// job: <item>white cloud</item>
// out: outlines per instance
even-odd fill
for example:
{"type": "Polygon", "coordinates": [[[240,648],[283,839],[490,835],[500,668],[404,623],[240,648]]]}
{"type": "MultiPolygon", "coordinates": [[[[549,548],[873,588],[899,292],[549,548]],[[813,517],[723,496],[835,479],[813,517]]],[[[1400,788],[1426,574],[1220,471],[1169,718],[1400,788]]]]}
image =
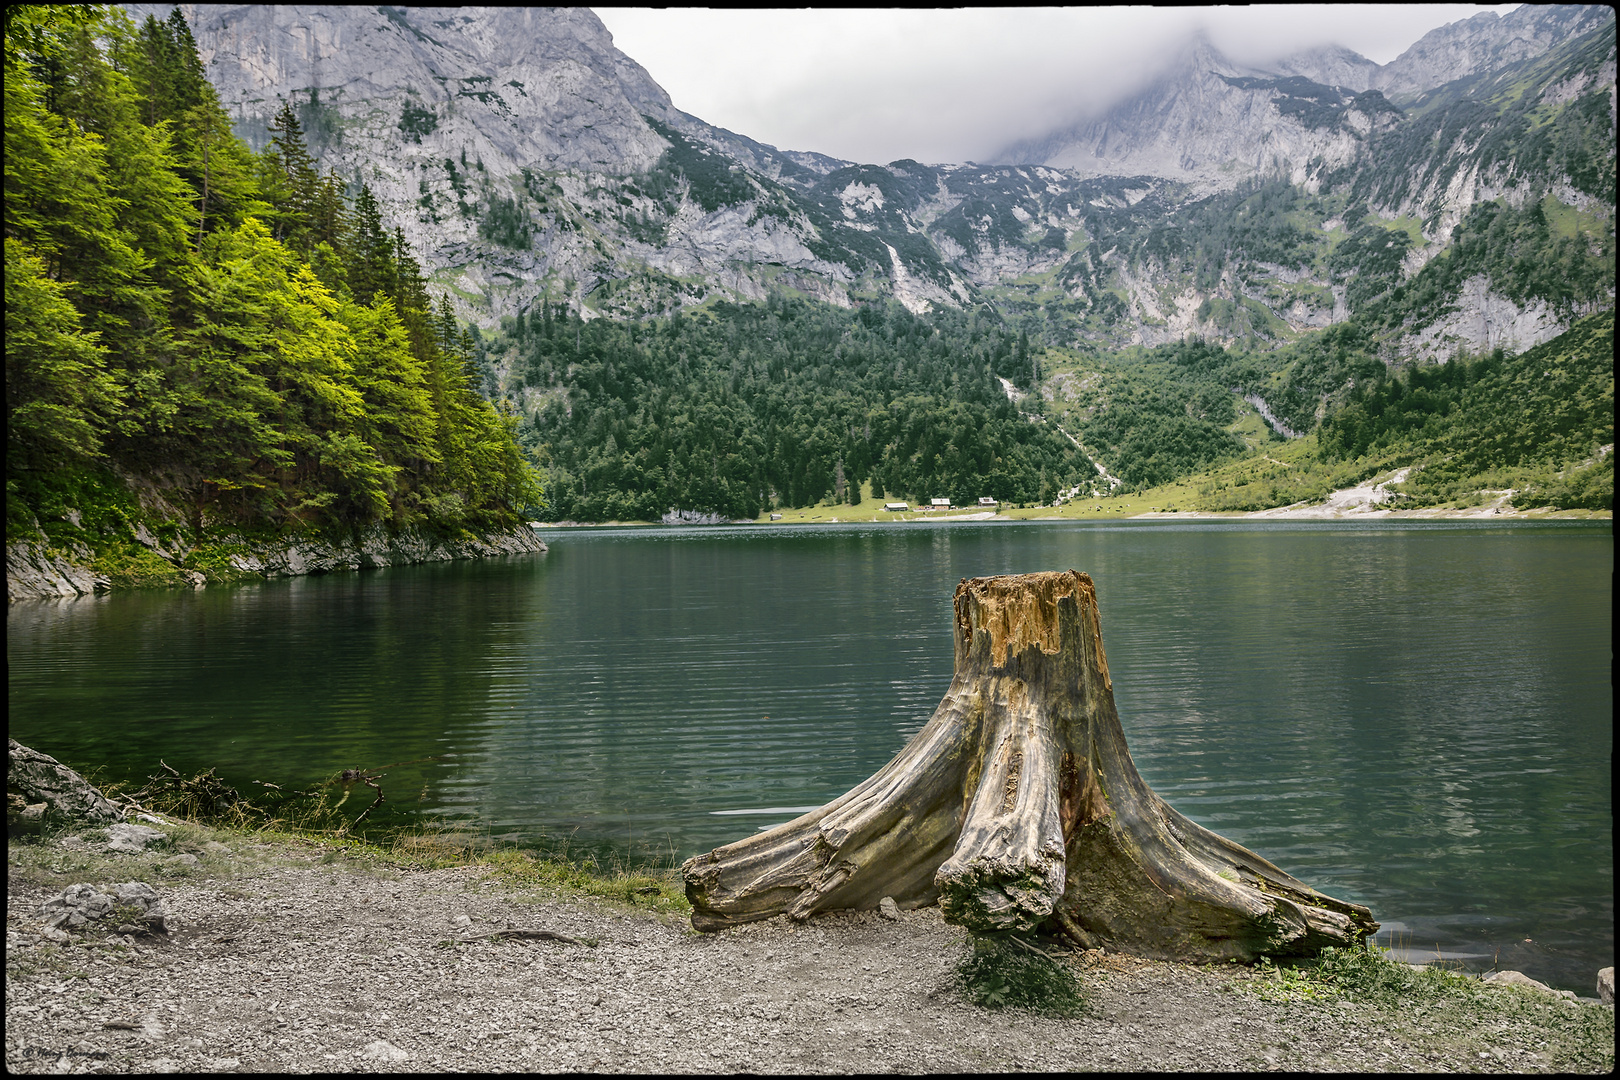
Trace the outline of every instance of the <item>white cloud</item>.
{"type": "Polygon", "coordinates": [[[813,150],[859,161],[884,162],[904,157],[937,162],[985,158],[1014,140],[1038,135],[1113,103],[1150,82],[1181,43],[1202,26],[1216,46],[1237,61],[1259,62],[1312,46],[1336,42],[1386,64],[1430,29],[1488,10],[1504,13],[1518,5],[1387,4],[1174,8],[1122,7],[1076,8],[743,10],[607,8],[596,10],[620,49],[645,67],[682,109],[712,123],[786,149],[813,150]]]}

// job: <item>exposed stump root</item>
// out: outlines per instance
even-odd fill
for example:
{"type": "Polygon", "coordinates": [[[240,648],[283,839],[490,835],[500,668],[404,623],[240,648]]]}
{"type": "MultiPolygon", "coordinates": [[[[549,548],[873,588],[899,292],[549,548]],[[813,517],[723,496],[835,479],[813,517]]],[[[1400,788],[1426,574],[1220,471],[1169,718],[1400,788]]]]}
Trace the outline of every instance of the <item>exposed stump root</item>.
{"type": "Polygon", "coordinates": [[[841,797],[789,823],[691,859],[682,866],[696,930],[708,931],[783,914],[801,920],[820,910],[875,909],[886,895],[907,909],[939,902],[946,920],[978,931],[1039,930],[1091,947],[1104,947],[1155,958],[1200,961],[1314,954],[1325,947],[1357,945],[1378,928],[1367,908],[1325,896],[1250,851],[1182,817],[1151,790],[1134,767],[1115,708],[1092,582],[1088,575],[1071,571],[963,580],[955,592],[955,676],[930,722],[882,770],[841,797]]]}

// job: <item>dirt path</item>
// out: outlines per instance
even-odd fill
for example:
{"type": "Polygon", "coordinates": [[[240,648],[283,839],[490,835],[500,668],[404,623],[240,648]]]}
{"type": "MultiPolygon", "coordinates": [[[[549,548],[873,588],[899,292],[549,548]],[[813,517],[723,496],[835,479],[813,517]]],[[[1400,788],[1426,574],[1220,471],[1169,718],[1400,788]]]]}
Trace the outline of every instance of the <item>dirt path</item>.
{"type": "MultiPolygon", "coordinates": [[[[290,845],[258,849],[242,841],[234,852],[207,854],[195,875],[157,883],[179,927],[166,938],[94,938],[61,945],[40,938],[37,905],[58,891],[38,856],[22,870],[14,847],[8,889],[5,1063],[10,1072],[341,1071],[903,1072],[1041,1070],[1544,1070],[1559,1064],[1543,1030],[1419,1034],[1406,1020],[1346,1000],[1269,1003],[1251,992],[1256,974],[1244,968],[1206,969],[1088,953],[1077,959],[1090,1004],[1082,1017],[1065,1020],[969,1006],[953,990],[952,970],[964,937],[929,908],[889,921],[874,913],[835,914],[797,926],[778,919],[706,937],[692,933],[684,918],[497,882],[478,866],[426,871],[358,863],[290,845]],[[541,928],[596,941],[596,945],[478,938],[503,927],[541,928]]],[[[1554,1015],[1577,1006],[1536,1003],[1554,1015]]]]}

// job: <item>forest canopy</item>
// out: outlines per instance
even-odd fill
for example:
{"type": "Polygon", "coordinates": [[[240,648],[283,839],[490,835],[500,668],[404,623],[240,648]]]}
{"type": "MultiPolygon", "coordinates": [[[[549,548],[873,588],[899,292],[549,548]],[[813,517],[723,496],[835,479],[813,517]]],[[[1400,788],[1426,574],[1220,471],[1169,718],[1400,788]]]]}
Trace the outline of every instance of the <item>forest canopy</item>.
{"type": "Polygon", "coordinates": [[[316,170],[293,107],[283,106],[263,154],[238,139],[202,68],[189,27],[179,12],[136,25],[117,8],[12,7],[5,14],[5,237],[8,538],[31,532],[66,487],[104,486],[111,477],[145,477],[185,504],[193,528],[344,529],[378,524],[455,530],[511,526],[543,506],[540,474],[516,443],[517,417],[475,393],[472,337],[459,328],[445,297],[434,303],[400,231],[387,232],[369,188],[316,170]]]}
{"type": "Polygon", "coordinates": [[[656,520],[672,508],[750,519],[772,507],[860,501],[864,481],[873,493],[913,501],[945,496],[960,504],[988,496],[1003,502],[1051,502],[1060,490],[1088,481],[1096,472],[1073,440],[1006,392],[998,373],[1028,369],[1028,342],[1011,334],[993,312],[912,314],[896,303],[846,310],[786,296],[758,305],[714,304],[710,310],[630,325],[600,318],[586,323],[545,303],[509,323],[487,349],[545,402],[524,418],[521,437],[549,455],[551,517],[578,520],[656,520]]]}

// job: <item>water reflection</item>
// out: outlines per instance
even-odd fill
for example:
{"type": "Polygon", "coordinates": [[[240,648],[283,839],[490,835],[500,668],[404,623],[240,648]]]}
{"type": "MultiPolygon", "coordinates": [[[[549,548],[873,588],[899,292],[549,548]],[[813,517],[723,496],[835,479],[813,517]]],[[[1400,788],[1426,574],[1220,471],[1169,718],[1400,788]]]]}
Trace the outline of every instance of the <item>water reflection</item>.
{"type": "Polygon", "coordinates": [[[1133,754],[1148,781],[1177,808],[1331,894],[1368,903],[1385,923],[1458,954],[1527,947],[1523,970],[1590,994],[1589,975],[1612,959],[1610,595],[1613,541],[1606,528],[1381,524],[984,525],[554,531],[549,555],[271,583],[262,587],[13,606],[8,618],[12,734],[62,756],[144,776],[161,756],[181,770],[219,766],[229,780],[318,781],[343,768],[436,757],[389,773],[389,809],[422,809],[485,835],[681,857],[736,839],[834,798],[881,767],[929,718],[951,678],[950,593],[962,576],[1074,568],[1094,575],[1117,700],[1133,754]]]}

